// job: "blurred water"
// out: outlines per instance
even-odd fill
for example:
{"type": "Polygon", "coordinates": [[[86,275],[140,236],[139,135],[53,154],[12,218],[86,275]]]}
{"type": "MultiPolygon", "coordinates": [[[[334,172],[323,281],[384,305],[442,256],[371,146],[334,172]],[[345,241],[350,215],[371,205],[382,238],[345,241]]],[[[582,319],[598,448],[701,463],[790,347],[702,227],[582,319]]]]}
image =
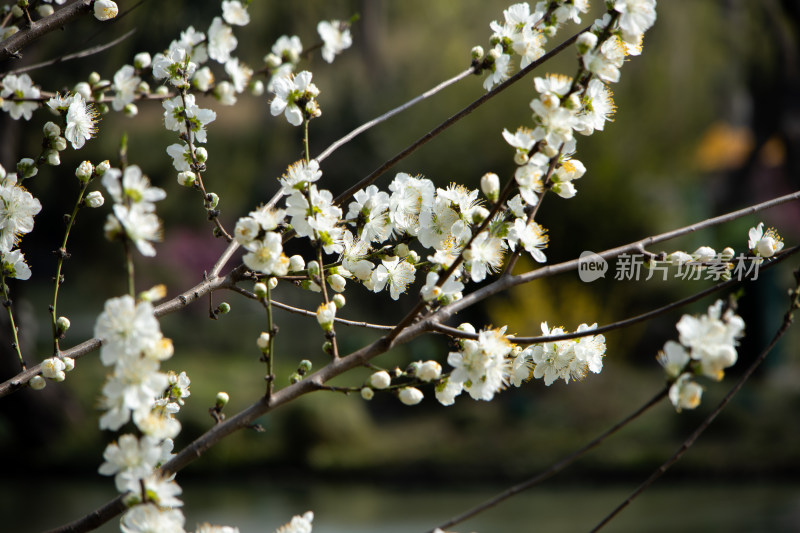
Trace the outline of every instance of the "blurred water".
{"type": "MultiPolygon", "coordinates": [[[[199,522],[237,526],[241,533],[270,533],[297,514],[314,510],[314,533],[393,533],[424,532],[488,498],[499,490],[447,489],[414,488],[403,490],[360,484],[314,484],[310,486],[265,480],[242,483],[227,480],[217,489],[210,483],[184,482],[186,528],[191,531],[199,522]]],[[[752,483],[712,485],[689,483],[678,485],[657,485],[637,499],[603,530],[608,532],[697,533],[710,531],[787,533],[800,531],[800,486],[752,483]]],[[[551,533],[588,531],[633,490],[632,484],[609,487],[569,487],[541,488],[524,493],[452,529],[459,532],[508,533],[541,531],[551,533]]],[[[114,496],[112,483],[49,481],[35,484],[31,481],[4,483],[0,487],[0,532],[29,532],[42,531],[81,516],[114,496]]],[[[115,520],[96,531],[105,532],[120,531],[115,520]]]]}

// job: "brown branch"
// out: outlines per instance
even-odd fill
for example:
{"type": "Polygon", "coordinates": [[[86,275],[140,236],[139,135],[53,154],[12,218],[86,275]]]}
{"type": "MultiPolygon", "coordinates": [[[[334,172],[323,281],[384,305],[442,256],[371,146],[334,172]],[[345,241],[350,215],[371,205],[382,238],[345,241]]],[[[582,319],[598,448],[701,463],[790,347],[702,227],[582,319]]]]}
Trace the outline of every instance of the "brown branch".
{"type": "Polygon", "coordinates": [[[93,0],[78,0],[56,11],[51,15],[42,19],[32,22],[30,26],[21,30],[0,43],[0,62],[11,58],[20,58],[22,49],[38,38],[58,29],[78,18],[91,12],[93,0]]]}
{"type": "Polygon", "coordinates": [[[88,48],[75,53],[65,55],[46,61],[8,71],[4,74],[17,74],[31,71],[76,59],[84,58],[99,53],[115,46],[128,38],[136,32],[135,27],[121,36],[107,43],[88,48]]]}
{"type": "MultiPolygon", "coordinates": [[[[154,308],[154,316],[159,317],[174,312],[185,307],[190,303],[213,291],[233,284],[239,274],[239,270],[234,270],[225,277],[210,277],[176,297],[154,308]]],[[[39,364],[22,372],[0,384],[0,398],[19,390],[29,382],[31,378],[41,373],[41,365],[39,364]]],[[[100,339],[92,338],[76,346],[60,352],[61,356],[77,359],[101,347],[100,339]]]]}
{"type": "MultiPolygon", "coordinates": [[[[617,329],[619,329],[643,322],[670,311],[684,306],[699,300],[710,294],[730,288],[750,280],[748,277],[741,279],[733,279],[719,283],[685,298],[673,302],[641,314],[589,330],[550,336],[522,336],[508,335],[508,339],[516,344],[530,344],[561,341],[600,334],[617,329]]],[[[432,325],[432,329],[454,338],[460,338],[477,339],[480,334],[468,332],[435,322],[432,325]]],[[[759,266],[759,273],[772,267],[800,251],[800,246],[795,246],[766,261],[759,266]]]]}
{"type": "Polygon", "coordinates": [[[787,331],[794,321],[793,312],[800,308],[800,269],[794,273],[797,284],[794,289],[790,291],[791,304],[789,310],[785,313],[783,322],[769,343],[724,398],[668,460],[661,465],[620,504],[591,530],[593,533],[599,530],[610,521],[639,495],[651,485],[674,464],[678,461],[708,427],[744,385],[787,331]]]}
{"type": "MultiPolygon", "coordinates": [[[[628,252],[634,252],[645,253],[645,247],[681,236],[709,227],[732,221],[739,218],[792,201],[800,200],[800,190],[793,193],[722,215],[654,236],[649,237],[598,253],[597,255],[607,260],[628,252]]],[[[541,278],[576,270],[579,265],[579,259],[574,259],[569,261],[547,266],[519,275],[502,277],[491,283],[455,302],[438,310],[431,318],[439,322],[444,322],[452,315],[488,297],[513,287],[541,278]]]]}
{"type": "MultiPolygon", "coordinates": [[[[508,489],[473,508],[459,515],[440,525],[437,529],[444,530],[475,516],[524,491],[550,478],[573,463],[628,424],[636,419],[667,396],[669,390],[665,388],[631,414],[582,447],[538,474],[508,489]]],[[[427,533],[435,533],[434,529],[427,533]]]]}

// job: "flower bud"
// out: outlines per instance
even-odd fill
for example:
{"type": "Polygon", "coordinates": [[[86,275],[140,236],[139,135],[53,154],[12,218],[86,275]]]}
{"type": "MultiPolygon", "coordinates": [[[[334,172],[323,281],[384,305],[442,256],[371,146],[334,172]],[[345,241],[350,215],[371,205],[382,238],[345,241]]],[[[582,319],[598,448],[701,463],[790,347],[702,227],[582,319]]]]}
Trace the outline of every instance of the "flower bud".
{"type": "Polygon", "coordinates": [[[716,256],[716,251],[712,248],[708,246],[701,246],[692,254],[696,262],[712,262],[716,256]]]}
{"type": "Polygon", "coordinates": [[[592,50],[596,47],[598,40],[597,35],[591,32],[585,32],[578,36],[576,42],[576,46],[578,50],[579,54],[583,55],[592,50]]]}
{"type": "Polygon", "coordinates": [[[30,379],[29,384],[30,387],[35,390],[42,390],[46,385],[46,381],[41,375],[37,375],[30,379]]]}
{"type": "Polygon", "coordinates": [[[220,410],[226,406],[230,399],[228,393],[222,391],[217,393],[215,401],[215,409],[220,410]]]}
{"type": "Polygon", "coordinates": [[[369,377],[367,384],[371,387],[375,389],[385,389],[390,386],[391,382],[391,377],[388,372],[382,370],[374,373],[369,377]]]}
{"type": "Polygon", "coordinates": [[[335,294],[332,298],[333,303],[336,305],[337,309],[339,309],[345,306],[346,301],[344,295],[340,294],[335,294]]]}
{"type": "Polygon", "coordinates": [[[100,191],[90,191],[84,199],[85,206],[92,208],[96,208],[101,207],[104,203],[104,198],[100,191]]]}
{"type": "Polygon", "coordinates": [[[100,74],[98,72],[94,71],[90,73],[87,81],[90,86],[93,86],[100,82],[101,78],[100,74]]]}
{"type": "Polygon", "coordinates": [[[345,278],[338,274],[335,274],[328,276],[327,281],[331,288],[335,291],[340,293],[344,291],[345,289],[346,282],[345,278]]]}
{"type": "Polygon", "coordinates": [[[270,333],[262,332],[257,340],[257,345],[262,351],[266,351],[268,349],[270,340],[270,333]]]}
{"type": "Polygon", "coordinates": [[[195,151],[195,155],[199,163],[205,163],[208,159],[208,153],[206,148],[201,146],[202,147],[196,147],[195,151]]]}
{"type": "Polygon", "coordinates": [[[18,18],[23,17],[24,13],[22,9],[19,5],[13,5],[11,9],[11,13],[14,17],[18,18]]]}
{"type": "Polygon", "coordinates": [[[410,264],[415,264],[419,262],[420,261],[420,257],[418,253],[411,249],[406,257],[406,261],[410,264]]]}
{"type": "Polygon", "coordinates": [[[91,100],[92,94],[90,85],[86,82],[78,82],[73,89],[74,92],[81,95],[85,100],[91,100]]]}
{"type": "Polygon", "coordinates": [[[369,401],[373,399],[374,395],[374,390],[369,387],[362,387],[360,392],[361,396],[364,400],[369,401]]]}
{"type": "Polygon", "coordinates": [[[26,179],[30,178],[34,176],[38,173],[38,170],[33,159],[29,158],[23,158],[17,163],[16,167],[18,175],[21,179],[26,179]]]}
{"type": "Polygon", "coordinates": [[[146,81],[141,81],[137,86],[136,90],[140,93],[145,94],[150,94],[151,91],[150,86],[146,81]]]}
{"type": "Polygon", "coordinates": [[[273,53],[265,55],[263,59],[265,64],[268,68],[273,69],[281,65],[282,61],[280,57],[273,53]]]}
{"type": "Polygon", "coordinates": [[[399,391],[398,396],[401,402],[407,406],[411,406],[420,403],[423,398],[423,393],[418,389],[414,387],[404,387],[399,391]]]}
{"type": "Polygon", "coordinates": [[[294,255],[289,258],[290,262],[289,266],[289,270],[294,272],[302,270],[305,268],[305,261],[301,255],[294,255]]]}
{"type": "Polygon", "coordinates": [[[324,331],[328,332],[332,330],[337,307],[332,301],[326,304],[322,304],[319,306],[316,314],[318,322],[324,331]]]}
{"type": "Polygon", "coordinates": [[[53,14],[54,13],[54,9],[51,5],[47,4],[44,4],[37,6],[36,10],[40,17],[44,18],[53,14]]]}
{"type": "Polygon", "coordinates": [[[180,171],[177,176],[177,180],[179,184],[185,187],[193,187],[196,182],[196,176],[194,172],[190,171],[180,171]]]}
{"type": "Polygon", "coordinates": [[[90,161],[83,161],[77,168],[75,172],[76,177],[83,183],[87,182],[91,178],[94,168],[90,161]]]}
{"type": "Polygon", "coordinates": [[[437,380],[441,377],[442,367],[437,361],[429,360],[420,364],[416,371],[416,375],[421,381],[428,382],[437,380]]]}
{"type": "Polygon", "coordinates": [[[265,88],[263,81],[259,80],[254,80],[249,84],[249,88],[250,92],[253,96],[261,96],[264,94],[265,88]]]}
{"type": "Polygon", "coordinates": [[[218,195],[212,192],[206,195],[206,198],[208,203],[208,207],[211,209],[215,209],[219,203],[219,199],[218,195]]]}
{"type": "Polygon", "coordinates": [[[65,333],[70,327],[70,321],[67,317],[61,316],[56,320],[57,331],[60,333],[65,333]]]}
{"type": "Polygon", "coordinates": [[[75,362],[73,358],[69,357],[63,357],[62,360],[65,366],[64,370],[65,372],[69,372],[73,370],[75,366],[75,362]]]}
{"type": "Polygon", "coordinates": [[[151,55],[147,52],[140,52],[135,55],[133,62],[135,68],[140,69],[145,69],[149,67],[152,60],[151,55]]]}
{"type": "Polygon", "coordinates": [[[308,273],[310,277],[315,277],[319,276],[320,272],[320,269],[319,264],[317,261],[313,260],[308,263],[307,266],[308,273]]]}
{"type": "Polygon", "coordinates": [[[482,59],[484,55],[484,51],[483,47],[479,46],[476,46],[472,48],[471,53],[471,58],[474,60],[478,60],[482,59]]]}
{"type": "Polygon", "coordinates": [[[463,323],[459,325],[457,329],[464,332],[469,333],[476,333],[475,327],[468,323],[463,323]]]}
{"type": "Polygon", "coordinates": [[[52,121],[48,121],[43,128],[43,132],[45,136],[49,139],[60,136],[61,132],[61,128],[52,121]]]}
{"type": "Polygon", "coordinates": [[[575,93],[571,93],[567,98],[563,104],[563,107],[574,111],[578,111],[581,107],[581,102],[579,96],[575,93]]]}
{"type": "Polygon", "coordinates": [[[95,173],[98,177],[102,177],[105,173],[110,167],[110,161],[106,160],[96,165],[95,169],[95,173]]]}
{"type": "Polygon", "coordinates": [[[169,95],[169,89],[166,85],[161,85],[156,89],[155,93],[157,96],[161,96],[165,97],[169,95]]]}
{"type": "Polygon", "coordinates": [[[257,298],[262,299],[267,298],[268,290],[266,284],[260,282],[254,284],[253,291],[257,298]]]}
{"type": "Polygon", "coordinates": [[[297,372],[301,375],[304,375],[311,371],[311,370],[313,366],[310,360],[304,359],[299,364],[297,372]]]}
{"type": "Polygon", "coordinates": [[[397,245],[396,245],[393,251],[394,251],[394,255],[400,258],[404,258],[408,255],[409,251],[408,245],[405,243],[401,243],[397,245]]]}
{"type": "Polygon", "coordinates": [[[472,222],[477,225],[481,224],[489,215],[490,211],[486,207],[482,206],[476,206],[472,211],[471,216],[472,222]]]}
{"type": "Polygon", "coordinates": [[[725,262],[732,260],[735,255],[735,251],[730,247],[726,247],[720,252],[720,256],[719,256],[722,261],[727,261],[725,262]]]}
{"type": "Polygon", "coordinates": [[[133,103],[129,103],[124,106],[123,111],[123,112],[126,116],[130,118],[134,117],[139,114],[138,113],[138,107],[133,103]]]}
{"type": "Polygon", "coordinates": [[[64,151],[67,146],[67,140],[63,137],[59,136],[51,140],[51,144],[52,148],[58,151],[64,151]]]}
{"type": "Polygon", "coordinates": [[[56,150],[50,150],[46,152],[46,161],[48,165],[53,166],[59,166],[61,162],[59,152],[56,150]]]}
{"type": "Polygon", "coordinates": [[[229,313],[231,309],[230,305],[226,302],[223,302],[218,305],[217,309],[220,315],[221,314],[225,314],[229,313]]]}
{"type": "Polygon", "coordinates": [[[482,176],[480,182],[481,190],[487,198],[493,203],[497,201],[500,188],[500,183],[499,176],[494,173],[487,173],[482,176]]]}
{"type": "Polygon", "coordinates": [[[65,379],[65,375],[64,371],[65,365],[61,359],[57,357],[52,357],[42,361],[41,368],[42,376],[46,378],[51,379],[54,381],[62,381],[65,379]]]}
{"type": "Polygon", "coordinates": [[[97,20],[104,21],[115,18],[119,12],[117,4],[113,1],[109,0],[96,0],[94,4],[94,15],[97,20]]]}

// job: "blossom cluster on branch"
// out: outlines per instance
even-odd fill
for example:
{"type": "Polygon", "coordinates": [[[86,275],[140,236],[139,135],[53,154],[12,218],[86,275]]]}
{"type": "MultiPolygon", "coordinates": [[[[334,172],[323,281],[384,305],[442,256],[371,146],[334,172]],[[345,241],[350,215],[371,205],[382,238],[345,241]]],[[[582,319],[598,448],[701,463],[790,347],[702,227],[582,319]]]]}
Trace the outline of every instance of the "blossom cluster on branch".
{"type": "MultiPolygon", "coordinates": [[[[625,60],[642,53],[644,34],[656,21],[656,0],[607,0],[605,13],[572,39],[577,62],[574,74],[548,73],[534,77],[527,123],[497,133],[513,151],[507,169],[483,174],[478,190],[459,183],[443,185],[425,175],[397,171],[383,189],[370,176],[339,198],[326,186],[322,155],[312,159],[309,147],[310,124],[323,117],[318,88],[306,63],[317,50],[328,64],[352,45],[351,26],[357,19],[321,21],[315,26],[321,41],[305,49],[297,35],[281,35],[255,68],[237,56],[237,31],[250,23],[249,1],[225,0],[205,31],[189,26],[161,52],[141,51],[107,79],[95,72],[63,94],[40,89],[28,74],[7,73],[0,81],[2,108],[12,119],[29,121],[44,108],[59,117],[44,125],[41,154],[20,159],[13,174],[0,167],[0,283],[23,372],[27,369],[16,335],[7,279],[28,280],[32,273],[19,246],[43,206],[23,185],[44,167],[61,165],[60,154],[69,146],[78,151],[99,134],[99,115],[117,112],[136,118],[139,106],[159,101],[163,127],[178,139],[162,152],[165,165],[171,163],[180,185],[199,194],[215,235],[228,241],[228,248],[203,281],[217,280],[238,247],[243,248],[242,263],[225,275],[225,287],[258,301],[265,309],[268,327],[255,341],[266,368],[266,395],[255,405],[262,413],[274,408],[275,359],[287,357],[272,316],[275,289],[319,292],[317,310],[293,310],[317,319],[331,363],[316,373],[305,357],[295,365],[286,388],[298,395],[317,390],[356,392],[366,401],[378,394],[393,394],[405,406],[419,405],[428,389],[442,405],[452,405],[463,391],[476,400],[489,401],[506,388],[541,378],[547,387],[559,380],[569,383],[602,371],[607,349],[605,337],[589,319],[572,333],[541,323],[542,342],[527,342],[504,326],[466,324],[441,330],[452,338],[448,354],[390,369],[368,361],[391,348],[411,325],[425,322],[428,329],[484,297],[480,291],[508,279],[523,252],[539,266],[548,262],[549,231],[536,218],[549,192],[564,200],[575,197],[588,168],[576,156],[578,136],[602,131],[616,110],[609,84],[618,83],[625,60]],[[258,98],[269,94],[269,114],[303,129],[302,159],[287,162],[270,201],[250,207],[229,232],[220,221],[219,196],[209,189],[207,170],[218,111],[200,106],[208,95],[224,106],[232,106],[247,92],[258,98]],[[347,355],[339,354],[337,331],[346,303],[344,292],[358,286],[398,301],[403,293],[416,296],[416,305],[380,341],[347,355]],[[326,380],[354,367],[370,368],[370,375],[345,388],[327,385],[326,380]],[[301,240],[305,251],[288,256],[283,246],[291,239],[301,240]]],[[[108,239],[121,242],[127,262],[128,294],[109,298],[94,325],[102,362],[110,372],[101,390],[99,429],[123,432],[104,451],[100,474],[112,476],[126,510],[121,522],[122,532],[184,532],[185,519],[172,465],[216,442],[209,431],[197,447],[173,454],[173,441],[182,428],[177,416],[190,393],[187,373],[161,370],[174,353],[172,342],[162,334],[154,303],[166,296],[161,285],[136,293],[132,255],[155,256],[164,231],[155,204],[167,197],[167,188],[153,185],[143,169],[121,157],[120,164],[83,162],[74,171],[81,186],[59,250],[51,313],[54,351],[26,381],[37,390],[50,381],[63,381],[76,362],[59,347],[71,323],[56,313],[61,273],[74,220],[83,207],[100,208],[105,202],[102,191],[88,189],[99,180],[111,203],[103,230],[108,239]]],[[[579,23],[589,8],[588,0],[550,0],[518,3],[503,11],[503,20],[491,22],[490,50],[477,46],[471,51],[470,73],[486,75],[483,86],[491,95],[511,81],[514,59],[522,71],[537,66],[547,53],[545,46],[567,22],[579,23]]],[[[720,300],[699,318],[685,314],[678,323],[679,342],[668,340],[658,358],[668,375],[669,398],[678,411],[700,404],[699,374],[718,381],[737,358],[736,347],[745,322],[720,300]]],[[[760,264],[782,252],[783,242],[776,230],[757,225],[748,232],[748,258],[760,264]]],[[[55,13],[52,1],[36,2],[37,22],[24,1],[9,10],[0,41],[55,13]]],[[[706,267],[717,251],[705,245],[691,254],[680,251],[648,258],[706,267]]],[[[278,529],[278,533],[310,533],[314,516],[309,510],[278,529]]],[[[94,0],[91,10],[98,21],[112,20],[120,11],[114,1],[94,0]]],[[[232,424],[222,412],[230,396],[221,390],[209,412],[217,425],[232,424]]],[[[233,533],[234,527],[202,524],[196,533],[233,533]]],[[[733,248],[722,250],[723,269],[732,270],[733,248]]],[[[213,319],[231,309],[225,302],[211,312],[213,319]]],[[[187,304],[181,295],[174,307],[187,304]]]]}

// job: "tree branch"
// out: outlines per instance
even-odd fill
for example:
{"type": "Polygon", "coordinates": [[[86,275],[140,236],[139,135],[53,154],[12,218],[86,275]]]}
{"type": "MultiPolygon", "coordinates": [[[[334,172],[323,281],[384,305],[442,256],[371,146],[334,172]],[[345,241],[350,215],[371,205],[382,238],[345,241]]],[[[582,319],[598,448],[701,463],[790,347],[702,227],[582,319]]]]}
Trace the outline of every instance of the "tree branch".
{"type": "MultiPolygon", "coordinates": [[[[508,489],[477,506],[449,520],[436,528],[443,531],[483,512],[516,495],[550,478],[573,463],[628,424],[636,419],[667,396],[669,389],[665,388],[631,414],[582,447],[538,474],[508,489]]],[[[435,533],[434,529],[427,533],[435,533]]]]}
{"type": "MultiPolygon", "coordinates": [[[[508,335],[508,339],[516,344],[530,344],[560,341],[595,335],[630,326],[642,322],[701,299],[710,294],[730,288],[749,280],[749,278],[733,279],[719,283],[687,297],[638,315],[589,330],[558,335],[548,336],[522,336],[508,335]]],[[[431,326],[433,330],[455,338],[478,339],[479,333],[472,333],[435,322],[431,326]]],[[[759,272],[766,270],[787,259],[791,256],[800,251],[800,246],[795,246],[766,261],[759,266],[759,272]]]]}
{"type": "Polygon", "coordinates": [[[620,504],[591,530],[592,533],[598,531],[610,521],[639,495],[667,471],[672,465],[678,461],[708,427],[744,385],[787,331],[794,321],[793,312],[800,308],[800,269],[794,273],[797,284],[794,289],[789,291],[791,301],[789,310],[785,313],[783,322],[768,345],[758,356],[734,386],[716,407],[703,421],[691,435],[687,438],[670,458],[660,466],[620,504]]]}
{"type": "Polygon", "coordinates": [[[11,58],[20,58],[22,49],[38,38],[60,28],[73,20],[91,12],[93,0],[78,0],[56,11],[51,15],[37,21],[33,21],[29,27],[21,30],[0,43],[0,62],[11,58]]]}

